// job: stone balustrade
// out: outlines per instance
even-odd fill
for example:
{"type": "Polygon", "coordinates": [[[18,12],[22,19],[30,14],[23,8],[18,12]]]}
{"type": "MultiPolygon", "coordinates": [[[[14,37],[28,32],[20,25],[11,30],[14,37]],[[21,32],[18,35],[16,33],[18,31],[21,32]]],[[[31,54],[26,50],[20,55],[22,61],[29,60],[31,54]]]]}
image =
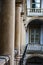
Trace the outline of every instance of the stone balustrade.
{"type": "Polygon", "coordinates": [[[27,16],[43,16],[43,9],[39,8],[27,8],[27,16]]]}

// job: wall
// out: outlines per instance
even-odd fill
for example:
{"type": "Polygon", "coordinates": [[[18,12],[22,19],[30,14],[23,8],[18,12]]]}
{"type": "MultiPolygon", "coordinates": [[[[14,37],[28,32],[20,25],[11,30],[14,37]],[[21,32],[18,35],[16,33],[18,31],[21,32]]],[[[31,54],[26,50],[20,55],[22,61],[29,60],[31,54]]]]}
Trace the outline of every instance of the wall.
{"type": "Polygon", "coordinates": [[[29,29],[28,27],[26,34],[26,44],[30,43],[29,42],[29,29]]]}
{"type": "Polygon", "coordinates": [[[41,27],[41,32],[40,43],[43,44],[43,24],[41,27]]]}
{"type": "MultiPolygon", "coordinates": [[[[35,17],[37,18],[33,17],[28,17],[26,23],[26,27],[28,25],[31,20],[37,19],[41,19],[42,21],[43,17],[35,17]]],[[[43,25],[41,25],[41,32],[40,39],[40,43],[43,44],[43,25]]],[[[26,33],[26,44],[29,43],[29,28],[26,29],[28,29],[26,33]]]]}
{"type": "Polygon", "coordinates": [[[41,2],[41,8],[43,8],[43,0],[41,2]]]}
{"type": "MultiPolygon", "coordinates": [[[[27,0],[27,3],[28,7],[26,8],[30,8],[31,0],[27,0]]],[[[41,8],[43,8],[43,0],[41,0],[41,8]]]]}
{"type": "Polygon", "coordinates": [[[26,43],[26,32],[23,21],[22,21],[21,25],[22,23],[22,26],[21,33],[22,31],[21,36],[21,53],[23,53],[26,43]]]}
{"type": "Polygon", "coordinates": [[[30,0],[27,0],[27,8],[30,8],[30,0]]]}

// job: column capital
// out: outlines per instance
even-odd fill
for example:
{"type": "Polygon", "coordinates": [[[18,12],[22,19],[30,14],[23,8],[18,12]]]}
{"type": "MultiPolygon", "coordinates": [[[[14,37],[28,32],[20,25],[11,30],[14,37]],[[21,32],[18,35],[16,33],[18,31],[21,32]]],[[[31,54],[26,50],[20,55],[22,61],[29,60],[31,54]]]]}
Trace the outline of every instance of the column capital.
{"type": "Polygon", "coordinates": [[[22,4],[20,3],[16,3],[16,7],[21,7],[22,4]]]}
{"type": "Polygon", "coordinates": [[[21,4],[23,3],[23,0],[17,0],[15,1],[17,5],[18,3],[21,4]]]}

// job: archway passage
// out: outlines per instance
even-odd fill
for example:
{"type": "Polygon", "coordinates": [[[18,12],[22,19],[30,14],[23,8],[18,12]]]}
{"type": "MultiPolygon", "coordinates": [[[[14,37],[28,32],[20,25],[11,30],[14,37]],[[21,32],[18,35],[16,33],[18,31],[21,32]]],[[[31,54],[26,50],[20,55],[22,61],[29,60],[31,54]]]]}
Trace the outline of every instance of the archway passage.
{"type": "Polygon", "coordinates": [[[37,19],[33,19],[35,20],[32,20],[28,23],[27,28],[34,25],[42,25],[43,24],[43,20],[37,19]]]}
{"type": "Polygon", "coordinates": [[[26,32],[28,40],[27,39],[27,43],[34,44],[42,44],[43,42],[42,38],[43,40],[43,20],[37,19],[33,19],[35,20],[30,21],[27,26],[27,32],[26,32]]]}
{"type": "Polygon", "coordinates": [[[35,57],[28,58],[26,61],[26,65],[43,65],[43,58],[42,57],[38,57],[34,56],[35,57]]]}

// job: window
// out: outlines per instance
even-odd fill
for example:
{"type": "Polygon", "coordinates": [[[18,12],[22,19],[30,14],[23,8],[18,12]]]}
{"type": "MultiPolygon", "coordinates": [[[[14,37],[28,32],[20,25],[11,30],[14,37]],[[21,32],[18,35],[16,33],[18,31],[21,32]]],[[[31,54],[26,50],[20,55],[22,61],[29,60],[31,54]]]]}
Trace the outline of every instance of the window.
{"type": "Polygon", "coordinates": [[[42,5],[43,7],[42,3],[43,5],[42,1],[43,2],[42,0],[26,0],[27,5],[26,6],[26,12],[27,16],[42,16],[42,14],[41,13],[43,12],[42,5]]]}
{"type": "Polygon", "coordinates": [[[29,31],[29,42],[32,43],[37,43],[35,44],[40,43],[40,29],[38,28],[31,28],[29,31]]]}
{"type": "Polygon", "coordinates": [[[40,8],[40,0],[32,0],[32,8],[40,8]]]}
{"type": "Polygon", "coordinates": [[[41,6],[41,0],[26,0],[27,2],[27,8],[31,8],[29,7],[34,8],[40,8],[41,6]]]}

